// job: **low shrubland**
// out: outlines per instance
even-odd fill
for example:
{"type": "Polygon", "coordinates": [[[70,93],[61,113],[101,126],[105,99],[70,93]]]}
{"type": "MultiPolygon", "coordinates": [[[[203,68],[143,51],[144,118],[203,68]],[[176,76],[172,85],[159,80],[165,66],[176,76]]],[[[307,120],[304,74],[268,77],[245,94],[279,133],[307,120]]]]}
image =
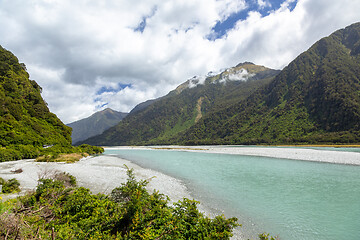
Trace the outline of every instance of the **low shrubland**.
{"type": "Polygon", "coordinates": [[[185,199],[171,205],[168,197],[155,191],[150,194],[146,189],[147,181],[137,181],[134,176],[133,169],[128,169],[128,181],[115,188],[109,196],[102,194],[92,194],[89,189],[77,187],[75,178],[65,173],[57,174],[50,178],[41,178],[35,191],[17,199],[15,203],[6,208],[4,203],[0,203],[0,238],[9,239],[120,239],[229,239],[232,235],[232,230],[238,225],[236,217],[226,219],[223,215],[212,218],[207,217],[197,209],[197,201],[185,199]]]}
{"type": "Polygon", "coordinates": [[[14,178],[8,180],[4,180],[4,179],[0,177],[0,184],[2,187],[2,191],[0,191],[0,195],[2,193],[10,193],[19,192],[20,190],[20,183],[14,178]]]}
{"type": "Polygon", "coordinates": [[[21,145],[7,146],[7,148],[0,148],[0,162],[10,161],[24,159],[33,159],[38,158],[38,161],[58,161],[73,162],[90,155],[98,154],[103,153],[104,149],[100,147],[84,144],[76,147],[66,144],[58,144],[51,146],[43,146],[21,145]]]}

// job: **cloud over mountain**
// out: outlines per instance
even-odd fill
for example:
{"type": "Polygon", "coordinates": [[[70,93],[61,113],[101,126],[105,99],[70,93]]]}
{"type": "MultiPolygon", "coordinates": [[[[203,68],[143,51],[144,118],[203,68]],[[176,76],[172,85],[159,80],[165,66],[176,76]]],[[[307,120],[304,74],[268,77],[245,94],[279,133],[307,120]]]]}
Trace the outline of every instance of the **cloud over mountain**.
{"type": "Polygon", "coordinates": [[[249,61],[274,68],[282,68],[301,52],[307,49],[315,40],[327,35],[336,30],[360,19],[360,2],[349,0],[340,1],[310,0],[263,1],[227,0],[183,0],[163,1],[157,0],[141,1],[135,4],[128,0],[90,1],[44,0],[35,1],[1,0],[0,18],[1,38],[0,44],[14,53],[25,63],[30,74],[44,89],[43,96],[52,110],[65,122],[71,122],[90,115],[95,111],[107,107],[126,112],[140,102],[163,95],[193,75],[202,75],[210,71],[235,65],[240,62],[249,61]],[[116,88],[119,84],[128,86],[114,91],[100,91],[105,88],[116,88]]]}

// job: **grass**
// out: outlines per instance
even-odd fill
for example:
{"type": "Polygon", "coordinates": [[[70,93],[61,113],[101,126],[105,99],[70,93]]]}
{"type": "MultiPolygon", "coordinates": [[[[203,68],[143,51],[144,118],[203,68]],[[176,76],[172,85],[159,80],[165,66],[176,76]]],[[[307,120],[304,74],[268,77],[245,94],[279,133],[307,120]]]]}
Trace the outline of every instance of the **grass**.
{"type": "Polygon", "coordinates": [[[72,153],[68,154],[50,155],[45,156],[41,156],[37,158],[36,157],[36,162],[59,162],[72,163],[76,162],[85,157],[89,156],[89,154],[85,153],[72,153]]]}
{"type": "Polygon", "coordinates": [[[8,212],[12,210],[16,205],[16,201],[15,199],[11,199],[6,201],[5,202],[2,198],[0,194],[0,215],[6,212],[8,212]]]}

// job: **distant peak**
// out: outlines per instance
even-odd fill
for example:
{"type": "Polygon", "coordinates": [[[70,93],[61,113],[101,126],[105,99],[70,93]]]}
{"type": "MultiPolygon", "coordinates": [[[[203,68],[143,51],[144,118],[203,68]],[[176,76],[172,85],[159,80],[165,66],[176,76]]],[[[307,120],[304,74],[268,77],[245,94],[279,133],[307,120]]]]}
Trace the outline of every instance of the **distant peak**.
{"type": "Polygon", "coordinates": [[[242,62],[244,63],[240,63],[235,67],[240,67],[246,65],[256,65],[254,63],[250,62],[242,62]]]}
{"type": "Polygon", "coordinates": [[[114,110],[110,108],[105,108],[107,109],[102,110],[102,112],[113,112],[114,110]]]}

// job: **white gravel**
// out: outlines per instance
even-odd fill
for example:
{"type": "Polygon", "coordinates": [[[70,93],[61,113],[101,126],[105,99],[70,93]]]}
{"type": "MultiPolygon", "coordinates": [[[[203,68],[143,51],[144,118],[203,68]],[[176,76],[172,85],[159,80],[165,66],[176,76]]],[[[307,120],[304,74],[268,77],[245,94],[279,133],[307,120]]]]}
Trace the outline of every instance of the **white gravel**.
{"type": "Polygon", "coordinates": [[[347,152],[341,151],[323,150],[302,148],[296,147],[292,148],[286,147],[228,147],[209,147],[208,150],[209,153],[234,154],[245,155],[270,157],[277,158],[298,160],[320,162],[342,164],[360,165],[360,152],[347,152]]]}
{"type": "MultiPolygon", "coordinates": [[[[67,163],[50,163],[34,162],[34,160],[21,160],[17,161],[0,163],[0,177],[7,179],[15,178],[20,182],[22,190],[20,194],[23,194],[27,191],[35,190],[39,178],[49,176],[56,171],[66,172],[76,177],[79,186],[88,188],[94,193],[103,193],[108,194],[115,188],[126,182],[127,178],[125,163],[129,168],[133,168],[135,175],[138,180],[148,180],[150,181],[147,187],[149,191],[157,190],[161,193],[168,195],[173,202],[180,200],[184,197],[191,198],[186,188],[181,181],[161,173],[148,169],[142,168],[126,160],[115,157],[102,155],[101,156],[85,158],[75,163],[65,164],[67,163]],[[11,171],[22,168],[23,172],[16,174],[11,171]]],[[[13,197],[16,195],[2,195],[3,199],[13,197]]]]}
{"type": "Polygon", "coordinates": [[[200,152],[207,153],[230,154],[256,156],[271,157],[276,158],[297,160],[330,163],[341,164],[360,165],[360,152],[352,152],[329,150],[320,149],[316,149],[297,147],[268,147],[234,146],[185,146],[155,146],[153,147],[118,147],[110,148],[108,149],[120,148],[145,149],[143,148],[152,149],[164,149],[180,151],[200,152]]]}

